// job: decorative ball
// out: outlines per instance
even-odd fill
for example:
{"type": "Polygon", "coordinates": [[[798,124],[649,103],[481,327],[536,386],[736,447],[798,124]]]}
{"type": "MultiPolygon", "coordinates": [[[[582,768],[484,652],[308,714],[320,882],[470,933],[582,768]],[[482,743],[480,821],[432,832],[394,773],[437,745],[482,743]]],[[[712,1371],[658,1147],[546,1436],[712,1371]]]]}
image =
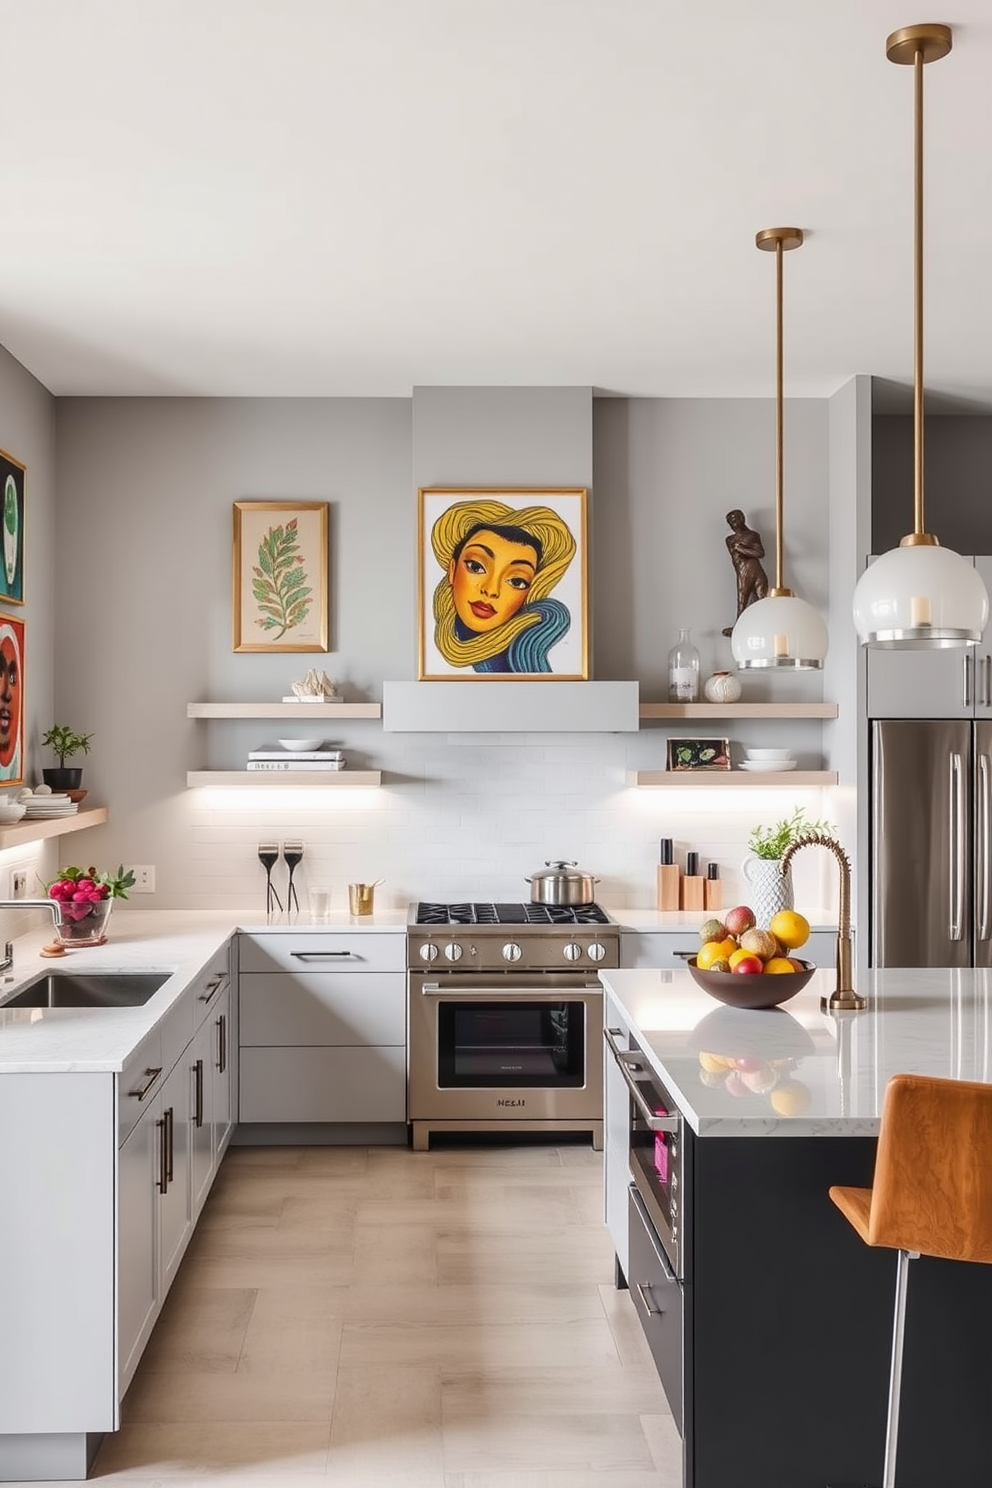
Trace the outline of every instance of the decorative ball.
{"type": "Polygon", "coordinates": [[[733,672],[722,670],[713,673],[706,681],[704,685],[704,695],[708,701],[720,704],[729,704],[740,700],[742,689],[741,684],[738,678],[733,672]]]}

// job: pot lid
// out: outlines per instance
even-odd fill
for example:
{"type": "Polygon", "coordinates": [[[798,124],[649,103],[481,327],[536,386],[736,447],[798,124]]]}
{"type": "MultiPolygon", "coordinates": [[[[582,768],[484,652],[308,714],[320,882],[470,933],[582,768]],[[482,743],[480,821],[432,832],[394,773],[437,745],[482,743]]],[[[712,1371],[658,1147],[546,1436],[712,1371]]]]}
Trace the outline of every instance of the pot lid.
{"type": "Polygon", "coordinates": [[[550,880],[557,881],[568,881],[582,879],[591,879],[593,875],[578,868],[576,860],[546,860],[545,868],[532,874],[530,881],[535,882],[550,880]]]}

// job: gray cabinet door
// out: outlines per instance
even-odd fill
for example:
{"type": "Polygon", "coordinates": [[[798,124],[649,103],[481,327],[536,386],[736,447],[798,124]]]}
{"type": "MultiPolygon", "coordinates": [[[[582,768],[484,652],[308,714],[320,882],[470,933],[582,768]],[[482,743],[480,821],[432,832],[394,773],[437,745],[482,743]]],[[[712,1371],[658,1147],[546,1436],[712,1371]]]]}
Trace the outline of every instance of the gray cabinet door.
{"type": "Polygon", "coordinates": [[[189,1069],[191,1081],[191,1112],[189,1132],[190,1158],[191,1207],[194,1218],[199,1213],[212,1181],[215,1158],[214,1084],[214,1042],[215,1030],[213,1020],[209,1017],[202,1025],[184,1057],[189,1069]]]}
{"type": "Polygon", "coordinates": [[[237,1057],[237,1043],[232,1025],[232,992],[229,984],[210,1019],[213,1068],[212,1089],[214,1136],[213,1147],[215,1164],[218,1163],[229,1140],[234,1127],[234,1064],[237,1057]]]}
{"type": "Polygon", "coordinates": [[[192,1099],[192,1080],[188,1059],[182,1056],[164,1086],[161,1097],[161,1117],[157,1128],[161,1144],[159,1177],[162,1181],[161,1163],[165,1162],[164,1192],[160,1192],[159,1212],[162,1297],[166,1295],[178,1269],[192,1229],[190,1199],[190,1134],[192,1099]]]}
{"type": "Polygon", "coordinates": [[[160,1302],[158,1236],[158,1180],[160,1101],[156,1101],[142,1115],[118,1153],[118,1401],[123,1397],[154,1325],[160,1302]]]}

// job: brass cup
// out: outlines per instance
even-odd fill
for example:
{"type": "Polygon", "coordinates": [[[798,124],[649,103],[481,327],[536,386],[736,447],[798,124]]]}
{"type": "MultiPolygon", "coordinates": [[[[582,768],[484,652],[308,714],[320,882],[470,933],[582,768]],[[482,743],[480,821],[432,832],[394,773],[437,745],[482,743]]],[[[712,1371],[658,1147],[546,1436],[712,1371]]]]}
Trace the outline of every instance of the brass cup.
{"type": "Polygon", "coordinates": [[[351,915],[355,916],[372,915],[374,907],[374,896],[375,884],[355,883],[348,885],[349,909],[351,915]]]}

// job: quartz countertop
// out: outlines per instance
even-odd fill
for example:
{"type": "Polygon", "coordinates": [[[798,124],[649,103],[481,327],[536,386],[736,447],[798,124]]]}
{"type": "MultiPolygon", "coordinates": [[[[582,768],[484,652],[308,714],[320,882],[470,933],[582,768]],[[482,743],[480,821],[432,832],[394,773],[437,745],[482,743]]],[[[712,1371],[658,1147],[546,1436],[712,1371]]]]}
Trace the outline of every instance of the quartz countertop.
{"type": "Polygon", "coordinates": [[[306,913],[267,918],[256,911],[146,911],[114,909],[107,944],[70,950],[61,958],[47,959],[38,952],[53,939],[50,920],[38,911],[39,929],[14,940],[14,970],[0,981],[0,1074],[79,1071],[119,1071],[138,1044],[166,1015],[185,990],[235,932],[318,935],[332,933],[406,932],[407,911],[391,910],[355,918],[341,912],[315,924],[306,913]],[[168,971],[168,980],[143,1006],[128,1008],[8,1008],[2,1002],[41,973],[76,972],[168,971]]]}
{"type": "Polygon", "coordinates": [[[992,1083],[992,970],[892,969],[867,972],[856,980],[857,990],[868,998],[868,1008],[860,1013],[821,1014],[818,1000],[835,989],[834,970],[819,969],[805,989],[778,1010],[746,1011],[723,1006],[699,987],[686,970],[618,970],[598,973],[619,1014],[695,1132],[702,1137],[877,1135],[885,1086],[891,1075],[902,1071],[992,1083]]]}

